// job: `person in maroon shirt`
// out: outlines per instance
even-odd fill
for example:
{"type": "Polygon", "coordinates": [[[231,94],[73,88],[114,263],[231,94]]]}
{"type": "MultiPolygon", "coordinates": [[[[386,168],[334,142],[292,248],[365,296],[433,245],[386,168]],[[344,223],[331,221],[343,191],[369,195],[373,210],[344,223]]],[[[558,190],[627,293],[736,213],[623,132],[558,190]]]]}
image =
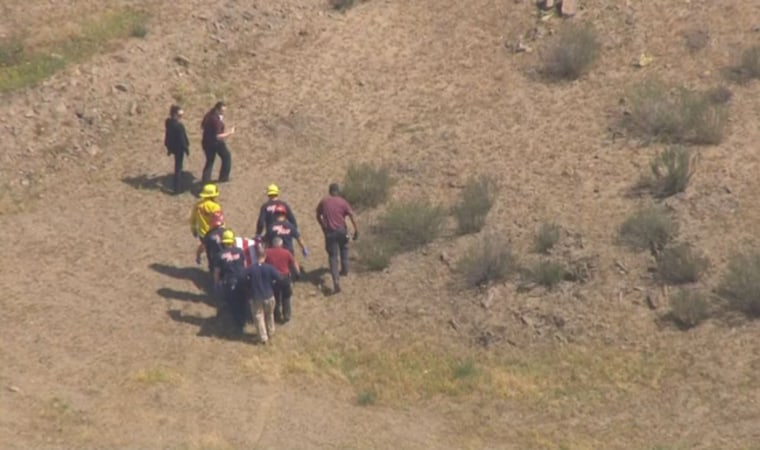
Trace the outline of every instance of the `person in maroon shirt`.
{"type": "Polygon", "coordinates": [[[283,324],[288,322],[291,318],[292,288],[291,273],[291,269],[300,274],[300,268],[292,253],[283,247],[283,240],[279,237],[275,237],[272,241],[272,246],[265,250],[266,257],[265,262],[273,266],[285,281],[276,283],[274,286],[275,308],[274,313],[275,321],[283,324]]]}
{"type": "Polygon", "coordinates": [[[231,169],[231,156],[225,140],[236,132],[234,126],[229,131],[225,131],[225,126],[223,120],[223,114],[226,108],[225,104],[221,101],[216,103],[212,109],[204,116],[201,126],[203,130],[202,145],[206,158],[202,176],[202,183],[206,185],[210,180],[216,155],[220,156],[222,163],[219,174],[218,182],[228,182],[231,169]]]}
{"type": "Polygon", "coordinates": [[[318,205],[316,211],[316,217],[324,233],[326,249],[328,254],[330,270],[333,282],[333,292],[337,294],[341,291],[339,280],[339,275],[348,275],[348,246],[349,236],[345,218],[349,218],[353,227],[353,240],[358,240],[358,231],[351,206],[340,194],[339,184],[333,183],[329,187],[329,195],[323,198],[318,205]],[[340,257],[340,274],[338,270],[338,261],[340,257]]]}

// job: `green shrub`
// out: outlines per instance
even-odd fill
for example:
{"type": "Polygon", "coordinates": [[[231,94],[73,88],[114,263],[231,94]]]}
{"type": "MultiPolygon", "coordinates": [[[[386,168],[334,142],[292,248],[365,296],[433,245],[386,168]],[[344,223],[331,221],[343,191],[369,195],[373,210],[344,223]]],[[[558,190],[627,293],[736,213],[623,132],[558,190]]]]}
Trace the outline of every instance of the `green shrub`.
{"type": "Polygon", "coordinates": [[[475,242],[459,261],[458,266],[467,286],[474,287],[485,285],[494,282],[505,280],[516,269],[516,258],[512,253],[510,245],[503,237],[495,235],[482,236],[476,243],[475,242]]]}
{"type": "Polygon", "coordinates": [[[713,101],[711,92],[699,92],[681,88],[673,91],[658,80],[648,80],[635,87],[629,96],[630,105],[626,125],[630,130],[649,138],[673,143],[710,144],[720,143],[725,136],[728,122],[727,110],[724,105],[713,101]]]}
{"type": "Polygon", "coordinates": [[[465,379],[472,378],[478,375],[479,371],[475,363],[471,360],[467,360],[459,363],[454,366],[453,371],[453,375],[455,379],[465,379]]]}
{"type": "Polygon", "coordinates": [[[366,270],[373,271],[380,271],[386,269],[389,265],[394,252],[393,246],[381,237],[372,235],[359,240],[357,242],[356,248],[359,262],[366,270]]]}
{"type": "Polygon", "coordinates": [[[487,216],[495,201],[498,191],[498,184],[495,178],[490,176],[479,176],[469,179],[462,192],[460,202],[451,210],[458,223],[458,230],[460,234],[466,234],[478,232],[484,227],[487,216]]]}
{"type": "Polygon", "coordinates": [[[644,176],[640,183],[640,186],[646,188],[657,198],[665,198],[685,191],[690,181],[694,174],[697,161],[697,156],[687,149],[682,147],[671,147],[658,154],[650,163],[651,174],[644,176]]]}
{"type": "Polygon", "coordinates": [[[367,406],[375,404],[377,399],[377,396],[375,392],[371,390],[366,390],[359,393],[357,397],[357,404],[361,406],[367,406]]]}
{"type": "Polygon", "coordinates": [[[534,244],[535,250],[540,253],[546,253],[556,245],[560,238],[560,234],[561,230],[560,226],[554,223],[543,223],[540,227],[535,237],[534,244]]]}
{"type": "Polygon", "coordinates": [[[727,300],[731,308],[753,317],[760,317],[760,252],[755,251],[750,253],[736,255],[730,260],[725,274],[719,286],[718,291],[719,295],[727,300]]]}
{"type": "Polygon", "coordinates": [[[601,46],[596,32],[591,26],[574,23],[568,23],[563,28],[543,57],[543,72],[550,77],[557,79],[575,80],[588,71],[598,57],[601,46]]]}
{"type": "Polygon", "coordinates": [[[353,207],[360,208],[373,208],[385,202],[388,198],[394,182],[390,175],[389,169],[385,167],[375,167],[369,164],[365,163],[360,165],[352,164],[349,166],[341,188],[342,194],[353,207]]]}
{"type": "Polygon", "coordinates": [[[692,249],[690,245],[683,243],[671,246],[667,246],[657,257],[657,273],[660,280],[667,283],[678,284],[696,282],[707,268],[709,263],[707,259],[698,252],[692,249]]]}
{"type": "Polygon", "coordinates": [[[330,4],[334,9],[342,12],[354,6],[357,2],[357,0],[330,0],[330,4]]]}
{"type": "Polygon", "coordinates": [[[560,262],[549,260],[543,260],[534,266],[530,273],[531,279],[533,282],[551,289],[557,285],[565,278],[566,272],[565,266],[560,262]]]}
{"type": "Polygon", "coordinates": [[[146,37],[149,31],[147,24],[143,22],[138,22],[133,24],[130,33],[131,36],[137,38],[141,38],[141,39],[146,37]]]}
{"type": "Polygon", "coordinates": [[[621,242],[637,250],[644,250],[648,249],[658,251],[664,248],[675,236],[678,230],[678,225],[664,207],[658,205],[654,205],[639,209],[632,214],[621,226],[619,232],[621,242]]]}
{"type": "Polygon", "coordinates": [[[377,230],[388,242],[394,250],[399,251],[415,249],[435,240],[442,232],[446,217],[445,211],[441,206],[432,204],[429,200],[418,199],[390,205],[385,213],[380,219],[377,230]]]}
{"type": "Polygon", "coordinates": [[[687,329],[695,327],[708,318],[710,313],[710,304],[707,295],[700,291],[692,289],[679,289],[670,296],[670,303],[671,309],[670,316],[674,322],[682,328],[687,329]]]}
{"type": "Polygon", "coordinates": [[[742,53],[738,67],[735,68],[736,72],[740,75],[743,80],[748,80],[760,78],[760,45],[756,45],[746,49],[742,53]]]}
{"type": "Polygon", "coordinates": [[[688,50],[693,53],[697,52],[705,48],[709,42],[709,34],[708,30],[704,29],[692,29],[687,31],[684,35],[685,43],[688,50]]]}

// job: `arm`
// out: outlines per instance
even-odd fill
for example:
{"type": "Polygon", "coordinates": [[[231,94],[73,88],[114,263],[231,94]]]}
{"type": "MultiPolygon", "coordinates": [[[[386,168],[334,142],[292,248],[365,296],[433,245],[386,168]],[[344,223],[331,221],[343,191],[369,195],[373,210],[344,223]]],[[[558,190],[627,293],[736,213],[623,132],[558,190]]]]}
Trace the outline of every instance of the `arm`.
{"type": "Polygon", "coordinates": [[[180,136],[182,144],[183,149],[185,154],[189,156],[189,149],[190,143],[189,139],[187,135],[186,129],[183,124],[180,124],[180,136]]]}
{"type": "Polygon", "coordinates": [[[349,218],[354,230],[353,237],[354,240],[358,239],[358,228],[355,221],[354,216],[352,212],[349,212],[348,216],[347,217],[349,218]]]}
{"type": "Polygon", "coordinates": [[[266,202],[260,209],[259,217],[258,218],[256,228],[256,235],[257,235],[261,236],[264,230],[265,226],[266,202]]]}
{"type": "Polygon", "coordinates": [[[323,231],[325,230],[325,225],[323,222],[322,205],[321,201],[316,210],[316,219],[323,231]]]}
{"type": "Polygon", "coordinates": [[[297,224],[296,219],[289,205],[286,203],[285,205],[287,210],[286,215],[287,220],[297,227],[297,224]]]}
{"type": "Polygon", "coordinates": [[[213,276],[214,284],[215,284],[219,283],[220,279],[220,271],[222,271],[218,268],[216,268],[215,267],[213,276]]]}

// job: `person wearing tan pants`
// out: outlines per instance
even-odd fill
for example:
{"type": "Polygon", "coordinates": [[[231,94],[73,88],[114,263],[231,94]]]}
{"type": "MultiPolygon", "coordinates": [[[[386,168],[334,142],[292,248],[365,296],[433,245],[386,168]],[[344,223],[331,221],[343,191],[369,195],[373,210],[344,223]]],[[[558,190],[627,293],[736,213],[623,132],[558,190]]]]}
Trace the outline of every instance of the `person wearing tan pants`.
{"type": "Polygon", "coordinates": [[[257,262],[248,267],[245,272],[245,279],[248,284],[248,292],[251,312],[256,325],[259,338],[262,344],[267,344],[275,331],[274,311],[275,303],[273,286],[277,283],[282,283],[286,281],[272,265],[265,263],[266,255],[264,247],[257,249],[258,258],[257,262]]]}

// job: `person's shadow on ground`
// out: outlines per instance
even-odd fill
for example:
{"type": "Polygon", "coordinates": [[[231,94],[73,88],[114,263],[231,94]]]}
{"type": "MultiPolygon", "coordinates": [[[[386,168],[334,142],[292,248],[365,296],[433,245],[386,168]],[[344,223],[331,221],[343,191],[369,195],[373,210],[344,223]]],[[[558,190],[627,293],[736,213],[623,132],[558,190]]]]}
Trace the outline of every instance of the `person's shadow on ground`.
{"type": "Polygon", "coordinates": [[[173,173],[162,175],[141,175],[122,178],[122,182],[126,183],[136,189],[156,190],[168,195],[178,195],[187,192],[194,193],[198,190],[197,186],[199,182],[191,172],[183,171],[180,178],[180,190],[175,192],[173,186],[173,173]]]}
{"type": "Polygon", "coordinates": [[[322,267],[308,271],[303,269],[297,281],[310,283],[319,289],[323,295],[329,295],[333,292],[328,286],[327,280],[325,279],[325,275],[329,275],[329,269],[322,267]]]}
{"type": "Polygon", "coordinates": [[[194,325],[200,327],[197,336],[206,337],[213,337],[227,340],[254,343],[260,342],[256,334],[247,334],[239,330],[235,325],[232,318],[226,310],[221,311],[217,310],[217,315],[210,317],[206,317],[183,314],[181,310],[168,310],[167,315],[176,322],[194,325]]]}
{"type": "Polygon", "coordinates": [[[177,267],[159,263],[154,263],[149,266],[152,270],[167,276],[178,279],[192,281],[196,288],[204,292],[203,294],[181,291],[165,287],[157,290],[158,295],[166,299],[171,299],[199,303],[204,303],[210,306],[215,306],[213,295],[213,281],[208,271],[198,267],[177,267]]]}

